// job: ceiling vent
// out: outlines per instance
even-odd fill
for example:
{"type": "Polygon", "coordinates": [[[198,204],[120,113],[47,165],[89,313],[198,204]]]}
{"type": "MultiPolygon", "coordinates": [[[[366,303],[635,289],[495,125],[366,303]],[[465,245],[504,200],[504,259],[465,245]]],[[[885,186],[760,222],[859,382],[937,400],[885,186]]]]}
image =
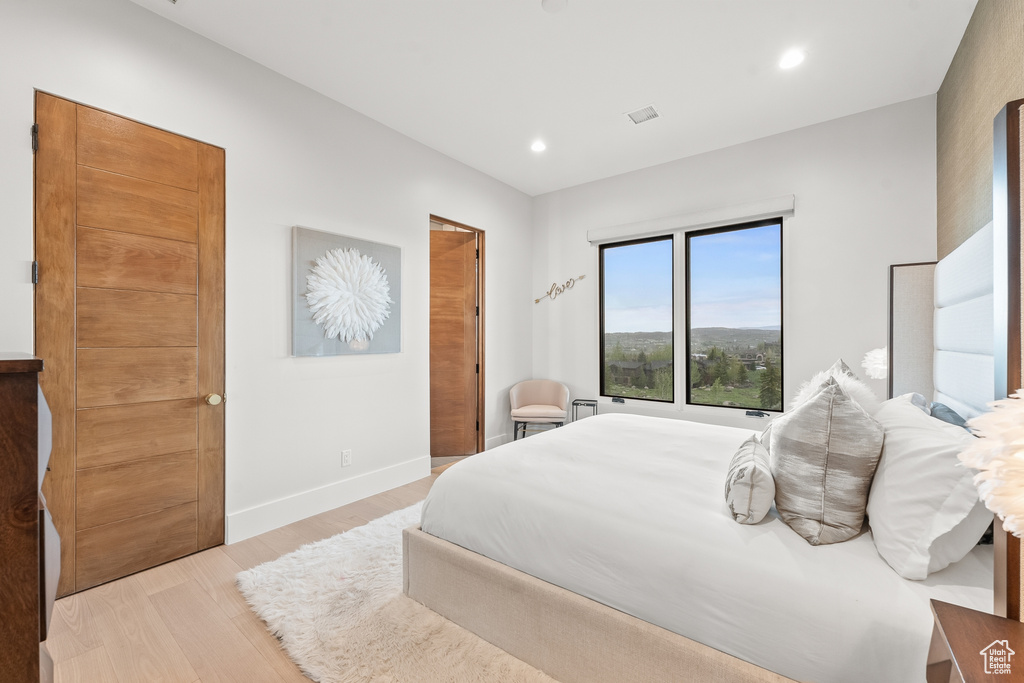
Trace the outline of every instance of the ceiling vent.
{"type": "Polygon", "coordinates": [[[629,119],[635,124],[640,124],[660,117],[660,115],[653,105],[651,105],[626,114],[629,119]]]}

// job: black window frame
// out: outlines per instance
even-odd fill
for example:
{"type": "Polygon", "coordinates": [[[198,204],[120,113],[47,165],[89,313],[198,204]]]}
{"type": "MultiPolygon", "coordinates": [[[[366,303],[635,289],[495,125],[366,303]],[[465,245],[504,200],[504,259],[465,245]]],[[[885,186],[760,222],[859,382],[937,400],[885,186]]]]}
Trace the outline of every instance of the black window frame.
{"type": "Polygon", "coordinates": [[[670,233],[651,237],[599,244],[599,365],[600,369],[599,384],[599,395],[603,397],[628,399],[635,401],[646,401],[665,404],[675,404],[675,387],[678,379],[675,372],[676,350],[675,342],[676,310],[676,254],[675,233],[670,233]],[[606,392],[605,375],[605,250],[611,248],[631,246],[667,240],[670,244],[671,260],[671,320],[672,370],[673,374],[671,395],[670,399],[644,398],[629,396],[620,396],[606,392]]]}
{"type": "Polygon", "coordinates": [[[784,235],[784,218],[780,216],[771,218],[699,230],[687,231],[684,236],[684,258],[685,262],[684,279],[685,293],[684,309],[685,361],[684,380],[685,384],[684,397],[685,405],[709,408],[720,408],[749,411],[758,410],[767,412],[780,413],[784,411],[784,356],[785,352],[784,333],[784,260],[783,255],[784,235]],[[691,238],[769,226],[779,225],[779,303],[780,307],[779,340],[780,350],[778,360],[780,400],[782,402],[778,410],[756,406],[728,406],[716,404],[692,402],[691,356],[691,294],[690,281],[691,259],[690,242],[691,238]]]}

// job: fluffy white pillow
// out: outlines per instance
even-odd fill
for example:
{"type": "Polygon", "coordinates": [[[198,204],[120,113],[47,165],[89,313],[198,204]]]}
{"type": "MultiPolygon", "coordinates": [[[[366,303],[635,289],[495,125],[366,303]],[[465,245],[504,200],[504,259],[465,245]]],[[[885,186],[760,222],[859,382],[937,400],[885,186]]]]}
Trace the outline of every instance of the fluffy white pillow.
{"type": "Polygon", "coordinates": [[[816,395],[829,378],[833,378],[843,391],[847,395],[870,415],[874,415],[880,406],[880,402],[873,390],[856,376],[845,363],[842,359],[838,359],[831,367],[818,373],[801,385],[790,405],[790,410],[797,407],[816,395]]]}
{"type": "Polygon", "coordinates": [[[740,446],[731,460],[725,486],[725,497],[731,514],[734,520],[742,524],[757,524],[768,514],[775,496],[775,485],[770,468],[768,452],[756,436],[752,436],[740,446]]]}
{"type": "Polygon", "coordinates": [[[961,559],[972,549],[994,518],[980,500],[973,482],[974,471],[960,464],[956,455],[976,439],[960,427],[948,424],[926,414],[906,395],[884,402],[875,416],[886,431],[882,454],[868,498],[867,513],[877,551],[895,571],[905,578],[919,580],[961,559]]]}

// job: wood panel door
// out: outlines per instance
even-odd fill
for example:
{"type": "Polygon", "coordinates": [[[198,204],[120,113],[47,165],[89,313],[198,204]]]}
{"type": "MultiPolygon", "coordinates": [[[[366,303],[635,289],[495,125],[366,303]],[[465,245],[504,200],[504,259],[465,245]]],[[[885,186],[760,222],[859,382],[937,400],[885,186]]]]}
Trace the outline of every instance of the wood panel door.
{"type": "Polygon", "coordinates": [[[433,457],[468,455],[478,452],[478,359],[477,232],[430,230],[430,373],[431,431],[430,452],[433,457]]]}
{"type": "Polygon", "coordinates": [[[40,381],[53,413],[53,452],[44,492],[62,541],[60,596],[78,591],[224,542],[224,404],[217,400],[224,392],[224,150],[53,96],[36,93],[37,149],[35,163],[35,235],[39,277],[36,289],[36,352],[46,365],[40,381]]]}

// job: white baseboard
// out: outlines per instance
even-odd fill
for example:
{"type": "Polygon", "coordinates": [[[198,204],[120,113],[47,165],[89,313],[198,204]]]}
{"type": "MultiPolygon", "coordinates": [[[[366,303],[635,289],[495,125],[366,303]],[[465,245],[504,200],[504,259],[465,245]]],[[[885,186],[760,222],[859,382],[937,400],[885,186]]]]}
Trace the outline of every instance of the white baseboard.
{"type": "Polygon", "coordinates": [[[485,439],[485,450],[488,450],[494,447],[504,444],[511,440],[510,434],[504,433],[485,439]]]}
{"type": "Polygon", "coordinates": [[[226,544],[235,543],[297,521],[371,496],[428,476],[430,468],[430,457],[424,456],[358,476],[227,515],[226,523],[226,544]]]}

